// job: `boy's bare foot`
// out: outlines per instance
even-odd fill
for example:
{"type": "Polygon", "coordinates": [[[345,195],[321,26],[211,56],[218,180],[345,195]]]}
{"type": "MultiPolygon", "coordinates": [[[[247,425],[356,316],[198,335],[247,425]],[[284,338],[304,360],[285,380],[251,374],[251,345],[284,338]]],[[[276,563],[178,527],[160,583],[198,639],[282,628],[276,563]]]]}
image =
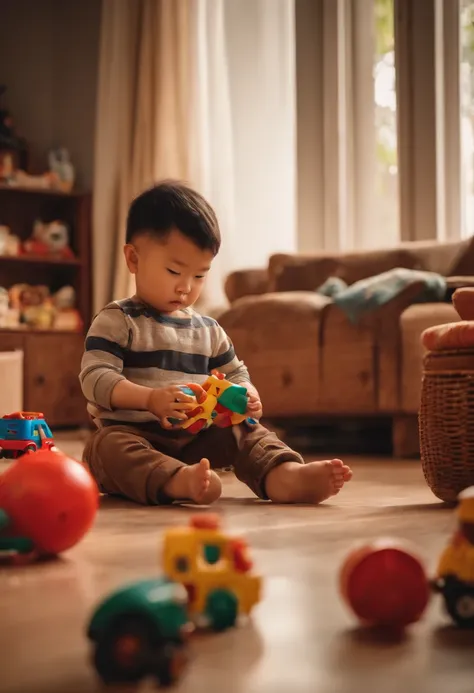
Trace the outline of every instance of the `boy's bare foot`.
{"type": "Polygon", "coordinates": [[[266,493],[272,501],[280,503],[306,503],[317,504],[338,493],[346,482],[352,478],[352,470],[339,459],[328,460],[311,462],[303,465],[295,462],[284,463],[271,470],[266,477],[266,493]]]}
{"type": "Polygon", "coordinates": [[[208,459],[202,458],[199,463],[182,467],[168,482],[164,488],[165,493],[172,498],[179,500],[190,500],[198,504],[206,505],[212,503],[220,497],[222,490],[222,484],[218,475],[210,469],[210,463],[208,459]]]}

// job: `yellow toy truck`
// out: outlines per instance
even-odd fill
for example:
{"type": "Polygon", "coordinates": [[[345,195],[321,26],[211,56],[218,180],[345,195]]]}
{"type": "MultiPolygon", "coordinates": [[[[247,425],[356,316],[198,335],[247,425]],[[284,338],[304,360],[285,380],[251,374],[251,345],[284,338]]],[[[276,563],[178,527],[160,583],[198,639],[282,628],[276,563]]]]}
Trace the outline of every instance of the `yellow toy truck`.
{"type": "Polygon", "coordinates": [[[247,545],[244,539],[231,537],[221,531],[218,516],[206,514],[192,518],[189,526],[169,529],[164,535],[163,562],[164,571],[167,578],[183,584],[188,593],[188,605],[189,615],[196,626],[221,631],[235,625],[239,616],[243,614],[248,615],[261,597],[261,577],[252,572],[252,563],[247,545]]]}
{"type": "Polygon", "coordinates": [[[441,555],[439,560],[435,578],[432,582],[432,589],[443,596],[446,610],[456,624],[464,628],[474,628],[474,485],[459,493],[459,504],[456,511],[458,523],[458,528],[441,555]]]}

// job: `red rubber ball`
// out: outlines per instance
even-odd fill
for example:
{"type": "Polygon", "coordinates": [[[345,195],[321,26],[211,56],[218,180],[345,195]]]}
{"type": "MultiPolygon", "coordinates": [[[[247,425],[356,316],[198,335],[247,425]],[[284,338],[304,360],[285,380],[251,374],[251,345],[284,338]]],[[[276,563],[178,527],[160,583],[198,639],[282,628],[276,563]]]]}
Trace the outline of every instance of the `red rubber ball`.
{"type": "Polygon", "coordinates": [[[13,524],[5,533],[29,537],[41,554],[58,554],[72,547],[80,541],[93,524],[98,507],[99,493],[94,479],[82,464],[59,451],[40,450],[22,456],[0,476],[0,508],[7,513],[13,524]]]}
{"type": "Polygon", "coordinates": [[[361,622],[369,625],[388,626],[402,628],[418,621],[426,609],[430,595],[429,584],[424,566],[416,555],[401,544],[390,539],[363,546],[349,554],[341,569],[340,587],[343,598],[361,622]]]}

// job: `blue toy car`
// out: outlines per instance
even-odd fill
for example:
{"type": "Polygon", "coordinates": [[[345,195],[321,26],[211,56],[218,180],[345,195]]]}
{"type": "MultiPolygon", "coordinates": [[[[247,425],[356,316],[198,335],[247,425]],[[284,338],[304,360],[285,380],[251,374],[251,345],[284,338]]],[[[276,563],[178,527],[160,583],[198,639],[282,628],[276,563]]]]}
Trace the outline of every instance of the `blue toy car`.
{"type": "Polygon", "coordinates": [[[43,413],[37,412],[17,412],[3,416],[0,420],[0,457],[14,459],[26,453],[35,451],[39,449],[52,449],[54,445],[53,435],[49,427],[44,418],[43,413]]]}

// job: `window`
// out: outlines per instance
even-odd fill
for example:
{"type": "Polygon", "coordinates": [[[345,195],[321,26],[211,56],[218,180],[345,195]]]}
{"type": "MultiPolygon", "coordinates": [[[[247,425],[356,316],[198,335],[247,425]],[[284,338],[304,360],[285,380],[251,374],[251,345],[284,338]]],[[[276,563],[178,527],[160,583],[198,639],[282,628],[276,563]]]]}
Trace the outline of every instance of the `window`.
{"type": "Polygon", "coordinates": [[[394,7],[393,0],[374,0],[375,37],[373,70],[374,86],[375,121],[376,161],[374,181],[375,188],[373,217],[376,229],[374,234],[381,239],[383,245],[396,244],[399,239],[398,163],[397,146],[397,134],[395,62],[394,7]]]}
{"type": "Polygon", "coordinates": [[[474,234],[474,0],[461,0],[460,7],[460,105],[461,163],[461,226],[463,238],[474,234]]]}
{"type": "Polygon", "coordinates": [[[474,0],[307,0],[295,4],[297,14],[298,126],[298,173],[300,226],[312,230],[304,233],[304,251],[363,249],[392,246],[402,241],[446,241],[474,235],[474,0]]]}

